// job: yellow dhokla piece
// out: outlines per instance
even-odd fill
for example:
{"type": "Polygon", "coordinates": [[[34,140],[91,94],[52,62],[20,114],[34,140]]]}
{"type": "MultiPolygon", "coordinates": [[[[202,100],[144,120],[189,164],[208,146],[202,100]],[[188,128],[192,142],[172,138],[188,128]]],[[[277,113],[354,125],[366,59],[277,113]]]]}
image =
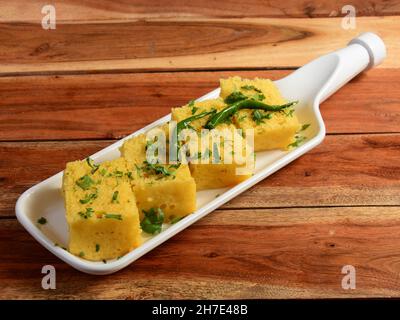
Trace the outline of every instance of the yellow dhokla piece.
{"type": "MultiPolygon", "coordinates": [[[[210,131],[204,136],[201,135],[201,131],[204,127],[210,116],[206,117],[190,122],[190,126],[198,132],[199,138],[197,147],[198,155],[197,159],[191,161],[189,165],[191,173],[196,182],[197,190],[220,188],[236,185],[251,176],[251,172],[252,166],[245,175],[240,171],[245,169],[245,163],[239,163],[236,159],[233,153],[231,163],[225,163],[225,152],[235,152],[233,146],[233,141],[240,141],[240,152],[245,156],[247,146],[242,136],[235,130],[236,128],[233,124],[225,123],[219,125],[214,130],[210,131]],[[226,140],[223,136],[220,140],[220,143],[215,146],[212,139],[212,135],[218,131],[222,132],[223,130],[227,130],[229,134],[226,140]],[[201,137],[207,142],[201,145],[201,137]],[[217,156],[220,161],[215,161],[217,156]]],[[[226,107],[226,105],[221,98],[207,100],[200,102],[194,102],[179,108],[172,108],[172,120],[179,122],[184,120],[194,115],[215,110],[219,111],[226,107]]],[[[253,149],[248,152],[253,154],[253,149]]],[[[195,153],[191,152],[192,156],[195,153]]]]}
{"type": "Polygon", "coordinates": [[[198,158],[194,160],[189,164],[192,175],[196,182],[197,189],[200,190],[229,187],[237,184],[247,179],[252,175],[254,167],[254,152],[246,143],[241,134],[238,133],[234,125],[230,124],[220,124],[217,128],[210,131],[203,139],[206,139],[204,145],[199,147],[200,152],[198,158]],[[213,139],[213,135],[217,136],[213,139]]]}
{"type": "Polygon", "coordinates": [[[154,141],[148,140],[145,134],[142,134],[126,141],[120,149],[123,157],[127,160],[128,168],[132,173],[131,185],[135,194],[137,205],[140,211],[141,216],[143,217],[143,210],[146,211],[159,208],[162,209],[165,215],[166,221],[185,216],[196,211],[196,185],[194,179],[191,177],[188,165],[180,164],[165,164],[153,163],[146,160],[146,149],[149,148],[154,141]]]}
{"type": "Polygon", "coordinates": [[[70,229],[69,251],[73,254],[89,260],[95,261],[120,257],[139,246],[141,242],[141,231],[138,211],[130,184],[125,160],[121,158],[105,162],[97,166],[92,163],[89,159],[67,163],[63,178],[63,191],[65,199],[66,217],[70,229]]]}
{"type": "Polygon", "coordinates": [[[128,163],[133,164],[140,164],[144,162],[147,158],[146,154],[149,147],[151,148],[158,139],[163,139],[159,141],[160,145],[164,145],[165,149],[160,150],[159,159],[162,163],[166,163],[167,161],[168,146],[169,132],[169,122],[163,125],[152,129],[146,134],[140,134],[132,138],[126,140],[120,148],[121,155],[125,158],[128,163]]]}
{"type": "MultiPolygon", "coordinates": [[[[290,144],[295,141],[295,134],[300,128],[300,124],[292,106],[279,112],[267,112],[260,110],[255,111],[246,109],[238,111],[233,117],[233,121],[237,127],[242,129],[245,133],[247,129],[254,129],[254,147],[255,151],[278,149],[286,150],[290,144]]],[[[252,97],[265,103],[271,105],[281,105],[287,103],[280,93],[278,89],[271,80],[255,78],[254,80],[244,79],[237,77],[233,77],[220,80],[221,91],[220,96],[224,99],[232,93],[238,91],[249,97],[252,97]]]]}

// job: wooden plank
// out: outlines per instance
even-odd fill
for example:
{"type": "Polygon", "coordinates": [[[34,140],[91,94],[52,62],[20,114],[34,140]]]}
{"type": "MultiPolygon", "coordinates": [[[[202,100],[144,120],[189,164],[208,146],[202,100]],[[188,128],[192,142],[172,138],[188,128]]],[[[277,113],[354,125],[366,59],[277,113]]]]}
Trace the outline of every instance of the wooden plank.
{"type": "Polygon", "coordinates": [[[197,299],[280,298],[399,297],[399,278],[400,212],[399,207],[372,207],[346,208],[303,208],[256,210],[226,210],[216,211],[179,234],[123,270],[111,276],[91,276],[78,272],[56,258],[42,247],[14,220],[0,220],[0,287],[2,298],[15,299],[105,298],[110,299],[197,299]],[[41,285],[41,267],[47,263],[56,267],[57,290],[42,290],[41,285]],[[356,290],[343,290],[341,286],[342,277],[341,270],[346,264],[356,267],[356,290]]]}
{"type": "MultiPolygon", "coordinates": [[[[384,134],[382,135],[340,135],[328,136],[322,144],[315,149],[234,199],[224,207],[228,208],[300,207],[378,205],[400,205],[400,134],[384,134]]],[[[68,142],[14,143],[12,142],[0,143],[0,216],[14,216],[14,208],[17,197],[25,190],[34,184],[64,169],[66,162],[83,158],[107,146],[112,141],[70,141],[68,142]]]]}
{"type": "Polygon", "coordinates": [[[400,21],[397,17],[358,17],[357,28],[353,30],[346,30],[341,27],[342,18],[292,19],[251,18],[235,19],[181,18],[168,19],[107,21],[92,23],[59,23],[56,30],[44,30],[39,23],[0,23],[0,71],[4,74],[14,74],[34,72],[80,72],[118,70],[167,70],[288,67],[300,66],[321,55],[345,46],[349,40],[364,31],[375,31],[383,37],[390,53],[382,67],[400,67],[400,61],[396,58],[400,53],[400,47],[397,37],[400,21]]]}
{"type": "MultiPolygon", "coordinates": [[[[109,139],[120,138],[137,130],[168,113],[171,107],[185,104],[190,100],[204,94],[217,87],[219,78],[235,75],[246,77],[263,77],[277,79],[286,75],[291,71],[283,70],[264,71],[194,72],[145,74],[111,74],[56,76],[0,77],[0,140],[100,139],[109,139]]],[[[356,78],[320,107],[329,133],[400,132],[400,69],[374,69],[356,78]]]]}
{"type": "MultiPolygon", "coordinates": [[[[128,1],[118,0],[111,1],[105,0],[90,1],[54,0],[50,3],[55,6],[58,21],[83,21],[142,18],[164,18],[180,16],[196,17],[200,16],[217,17],[277,17],[282,18],[305,17],[328,17],[340,16],[342,7],[350,3],[345,0],[323,1],[311,1],[303,2],[295,0],[282,1],[274,0],[270,1],[256,0],[250,0],[243,3],[231,0],[222,1],[214,0],[195,0],[190,1],[168,0],[132,0],[128,1]]],[[[41,9],[44,4],[41,0],[31,0],[22,4],[1,0],[0,5],[0,21],[26,21],[39,23],[43,16],[41,9]]],[[[358,16],[400,15],[400,4],[395,0],[366,2],[361,0],[354,0],[350,2],[355,8],[358,16]]]]}

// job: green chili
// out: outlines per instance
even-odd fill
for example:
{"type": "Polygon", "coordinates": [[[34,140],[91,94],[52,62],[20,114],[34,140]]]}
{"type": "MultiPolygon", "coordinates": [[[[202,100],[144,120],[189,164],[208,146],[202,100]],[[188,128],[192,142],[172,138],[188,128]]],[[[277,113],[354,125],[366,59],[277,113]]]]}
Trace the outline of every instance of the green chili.
{"type": "MultiPolygon", "coordinates": [[[[176,157],[178,156],[179,148],[178,140],[180,132],[185,129],[191,128],[190,123],[193,121],[198,120],[209,115],[212,115],[216,113],[216,109],[211,111],[207,111],[194,115],[183,120],[177,123],[172,139],[171,144],[175,146],[176,153],[176,157]]],[[[172,160],[173,159],[175,157],[171,156],[172,160]]]]}
{"type": "Polygon", "coordinates": [[[215,113],[216,111],[217,110],[214,110],[210,111],[206,111],[196,115],[194,115],[183,120],[177,123],[176,129],[177,131],[177,135],[179,135],[180,131],[181,131],[190,127],[190,123],[196,120],[200,119],[204,117],[215,113]]]}
{"type": "Polygon", "coordinates": [[[205,126],[206,129],[214,129],[217,125],[226,121],[226,119],[230,117],[238,111],[242,109],[258,109],[266,111],[280,111],[284,109],[295,105],[299,101],[295,101],[282,105],[269,105],[253,99],[244,99],[246,100],[241,100],[232,104],[220,111],[211,116],[205,126]]]}

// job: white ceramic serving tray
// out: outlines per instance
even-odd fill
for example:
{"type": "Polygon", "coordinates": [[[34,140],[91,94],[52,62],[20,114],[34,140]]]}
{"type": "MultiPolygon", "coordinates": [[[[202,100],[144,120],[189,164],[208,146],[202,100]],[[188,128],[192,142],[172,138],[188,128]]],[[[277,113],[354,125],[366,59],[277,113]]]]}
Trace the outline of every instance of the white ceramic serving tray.
{"type": "MultiPolygon", "coordinates": [[[[311,125],[303,134],[308,138],[300,147],[289,151],[272,151],[258,152],[256,159],[256,170],[254,176],[231,188],[201,191],[197,193],[197,211],[172,225],[164,225],[162,232],[156,235],[146,237],[143,244],[119,259],[107,261],[107,263],[87,261],[71,254],[61,247],[67,247],[68,241],[68,228],[65,216],[64,204],[61,192],[62,172],[61,172],[32,187],[21,195],[16,204],[16,214],[19,221],[32,236],[46,248],[58,257],[75,268],[86,273],[101,275],[115,272],[125,267],[151,250],[220,206],[318,145],[325,137],[325,127],[318,106],[327,98],[356,75],[364,70],[380,63],[386,57],[386,50],[383,41],[376,35],[372,33],[364,33],[357,38],[353,39],[346,48],[330,53],[315,60],[275,83],[286,99],[290,101],[297,100],[301,102],[296,106],[296,113],[301,123],[307,123],[311,125]],[[37,219],[44,216],[48,222],[44,225],[38,226],[37,219]]],[[[149,130],[170,120],[169,114],[142,129],[96,153],[90,156],[96,163],[119,157],[119,148],[125,140],[149,130]]],[[[219,95],[219,88],[201,97],[198,101],[215,98],[219,95]]]]}

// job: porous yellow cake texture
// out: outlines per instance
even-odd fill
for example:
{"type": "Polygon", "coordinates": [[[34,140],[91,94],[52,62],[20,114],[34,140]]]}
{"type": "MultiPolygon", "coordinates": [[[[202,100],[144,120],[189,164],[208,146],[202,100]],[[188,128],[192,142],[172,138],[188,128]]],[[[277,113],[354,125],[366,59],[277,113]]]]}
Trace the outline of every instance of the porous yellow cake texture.
{"type": "MultiPolygon", "coordinates": [[[[245,140],[232,123],[223,123],[219,125],[214,129],[210,131],[202,131],[210,116],[208,116],[189,122],[190,128],[195,130],[198,134],[198,141],[195,145],[195,153],[190,145],[191,155],[197,154],[189,163],[191,173],[196,182],[197,190],[220,188],[232,186],[237,184],[245,180],[252,175],[254,160],[253,150],[247,145],[245,140]],[[246,162],[246,151],[250,154],[252,163],[246,162]]],[[[226,105],[221,98],[207,100],[200,102],[192,102],[182,107],[172,109],[172,119],[178,123],[191,117],[214,110],[219,111],[226,107],[226,105]]]]}
{"type": "Polygon", "coordinates": [[[254,153],[252,148],[247,145],[241,134],[238,133],[234,125],[230,124],[220,124],[216,129],[210,130],[208,134],[202,136],[202,141],[203,145],[199,147],[200,151],[197,158],[189,164],[192,176],[194,177],[198,190],[221,188],[233,186],[247,179],[253,174],[254,164],[254,153]]]}
{"type": "Polygon", "coordinates": [[[129,165],[136,164],[141,164],[149,158],[155,157],[159,163],[167,163],[169,135],[169,122],[163,125],[152,129],[147,132],[148,133],[138,135],[129,139],[127,139],[119,149],[122,155],[126,160],[129,165]]]}
{"type": "Polygon", "coordinates": [[[89,159],[67,163],[63,178],[63,191],[65,200],[66,216],[69,227],[69,251],[73,254],[89,260],[103,260],[117,258],[127,253],[141,244],[141,233],[138,210],[135,202],[135,198],[130,185],[126,162],[122,157],[112,161],[107,161],[97,166],[89,159]]]}
{"type": "MultiPolygon", "coordinates": [[[[286,150],[295,140],[295,134],[300,128],[300,124],[296,116],[294,107],[290,107],[278,112],[271,112],[260,110],[255,110],[243,109],[234,114],[233,121],[237,127],[243,129],[244,133],[248,129],[254,129],[254,147],[255,151],[278,149],[286,150]]],[[[242,94],[270,105],[281,105],[287,103],[280,93],[278,89],[271,80],[255,78],[254,80],[244,79],[237,77],[226,78],[220,80],[221,91],[220,96],[224,99],[234,92],[241,92],[242,94]]]]}
{"type": "Polygon", "coordinates": [[[142,217],[144,211],[148,211],[152,209],[162,209],[165,215],[166,222],[180,218],[192,213],[196,210],[196,184],[190,173],[188,166],[183,164],[154,163],[145,158],[146,151],[157,141],[147,139],[146,134],[142,134],[126,141],[120,149],[122,156],[126,159],[129,169],[132,174],[131,184],[136,198],[136,202],[142,217]]]}

